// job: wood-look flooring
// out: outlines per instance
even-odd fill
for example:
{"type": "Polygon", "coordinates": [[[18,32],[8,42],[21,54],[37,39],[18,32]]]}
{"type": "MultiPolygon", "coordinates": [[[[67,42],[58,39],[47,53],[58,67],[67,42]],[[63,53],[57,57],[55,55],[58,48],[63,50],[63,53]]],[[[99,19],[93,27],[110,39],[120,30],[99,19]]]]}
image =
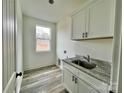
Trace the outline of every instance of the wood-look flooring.
{"type": "Polygon", "coordinates": [[[46,67],[43,68],[39,68],[34,70],[29,70],[24,72],[24,77],[22,81],[22,85],[20,93],[68,93],[64,87],[63,88],[62,81],[62,72],[60,68],[54,65],[46,67]]]}

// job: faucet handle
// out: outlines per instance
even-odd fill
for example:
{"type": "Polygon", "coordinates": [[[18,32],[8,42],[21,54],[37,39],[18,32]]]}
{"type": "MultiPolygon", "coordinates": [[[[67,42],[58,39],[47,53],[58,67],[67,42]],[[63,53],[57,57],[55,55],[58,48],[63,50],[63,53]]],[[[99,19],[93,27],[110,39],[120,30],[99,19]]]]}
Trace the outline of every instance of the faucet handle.
{"type": "Polygon", "coordinates": [[[90,60],[90,55],[88,55],[87,56],[90,60]]]}
{"type": "Polygon", "coordinates": [[[90,61],[90,55],[87,55],[88,61],[89,63],[90,61]]]}
{"type": "Polygon", "coordinates": [[[90,61],[90,55],[87,55],[87,57],[85,56],[82,57],[87,60],[89,63],[90,61]]]}

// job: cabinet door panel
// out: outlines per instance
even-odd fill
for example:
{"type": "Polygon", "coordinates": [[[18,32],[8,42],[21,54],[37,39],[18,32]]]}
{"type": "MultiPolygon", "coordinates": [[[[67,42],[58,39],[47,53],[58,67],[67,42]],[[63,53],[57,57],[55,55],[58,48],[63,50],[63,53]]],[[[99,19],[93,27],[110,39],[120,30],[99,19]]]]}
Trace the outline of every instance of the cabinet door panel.
{"type": "Polygon", "coordinates": [[[89,27],[89,33],[88,37],[90,38],[99,37],[109,37],[113,36],[112,23],[113,25],[112,20],[112,11],[113,13],[112,8],[112,0],[98,0],[95,4],[90,7],[90,10],[89,14],[90,12],[89,19],[90,20],[89,27]]]}
{"type": "Polygon", "coordinates": [[[63,77],[64,85],[67,89],[69,92],[70,93],[75,93],[75,89],[74,76],[73,78],[74,75],[70,72],[68,70],[64,69],[63,72],[63,77]]]}
{"type": "Polygon", "coordinates": [[[100,91],[100,93],[108,93],[109,88],[107,87],[109,87],[108,84],[105,83],[93,77],[92,77],[89,75],[81,71],[78,72],[78,76],[81,80],[85,80],[83,81],[88,82],[88,84],[92,86],[96,89],[100,91]]]}
{"type": "Polygon", "coordinates": [[[78,75],[78,69],[77,69],[74,67],[64,62],[63,63],[63,67],[72,73],[72,74],[77,75],[78,75]]]}
{"type": "Polygon", "coordinates": [[[82,80],[78,79],[78,93],[100,93],[93,88],[84,82],[82,80]]]}
{"type": "Polygon", "coordinates": [[[86,10],[83,10],[79,12],[72,17],[72,39],[82,39],[83,38],[82,35],[85,31],[86,29],[86,10]]]}

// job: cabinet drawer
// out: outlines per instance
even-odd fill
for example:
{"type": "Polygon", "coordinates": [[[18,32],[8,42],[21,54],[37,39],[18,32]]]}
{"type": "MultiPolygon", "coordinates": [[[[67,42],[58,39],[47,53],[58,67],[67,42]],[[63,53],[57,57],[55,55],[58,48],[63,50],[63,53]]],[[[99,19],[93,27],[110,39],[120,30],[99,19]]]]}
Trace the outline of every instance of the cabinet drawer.
{"type": "Polygon", "coordinates": [[[72,73],[76,75],[78,75],[78,69],[77,69],[74,67],[64,62],[63,63],[63,67],[68,70],[72,73]]]}
{"type": "Polygon", "coordinates": [[[83,72],[79,70],[78,77],[82,80],[86,82],[88,84],[92,86],[99,91],[101,92],[99,93],[108,93],[108,88],[109,86],[105,83],[100,81],[95,78],[94,78],[83,72]]]}

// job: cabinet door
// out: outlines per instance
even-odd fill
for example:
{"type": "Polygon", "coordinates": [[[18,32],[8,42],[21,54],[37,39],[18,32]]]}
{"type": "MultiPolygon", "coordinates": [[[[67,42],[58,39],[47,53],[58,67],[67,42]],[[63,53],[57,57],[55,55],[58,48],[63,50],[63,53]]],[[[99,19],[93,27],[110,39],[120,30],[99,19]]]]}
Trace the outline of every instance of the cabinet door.
{"type": "Polygon", "coordinates": [[[114,10],[113,5],[113,1],[115,0],[98,0],[97,2],[90,7],[89,12],[89,30],[88,37],[91,38],[107,37],[112,37],[113,35],[113,22],[114,24],[113,19],[112,21],[114,15],[113,14],[113,8],[114,10]]]}
{"type": "Polygon", "coordinates": [[[83,81],[79,79],[78,80],[78,93],[100,93],[97,91],[89,85],[83,81]]]}
{"type": "Polygon", "coordinates": [[[64,69],[63,72],[63,81],[64,85],[67,89],[69,92],[70,93],[75,93],[75,88],[74,75],[70,72],[68,70],[64,69]]]}
{"type": "Polygon", "coordinates": [[[72,39],[82,39],[83,37],[83,33],[85,33],[86,27],[86,10],[82,10],[80,11],[72,17],[72,39]]]}
{"type": "Polygon", "coordinates": [[[77,75],[78,75],[78,69],[65,62],[63,62],[63,67],[72,73],[72,74],[77,75]]]}

